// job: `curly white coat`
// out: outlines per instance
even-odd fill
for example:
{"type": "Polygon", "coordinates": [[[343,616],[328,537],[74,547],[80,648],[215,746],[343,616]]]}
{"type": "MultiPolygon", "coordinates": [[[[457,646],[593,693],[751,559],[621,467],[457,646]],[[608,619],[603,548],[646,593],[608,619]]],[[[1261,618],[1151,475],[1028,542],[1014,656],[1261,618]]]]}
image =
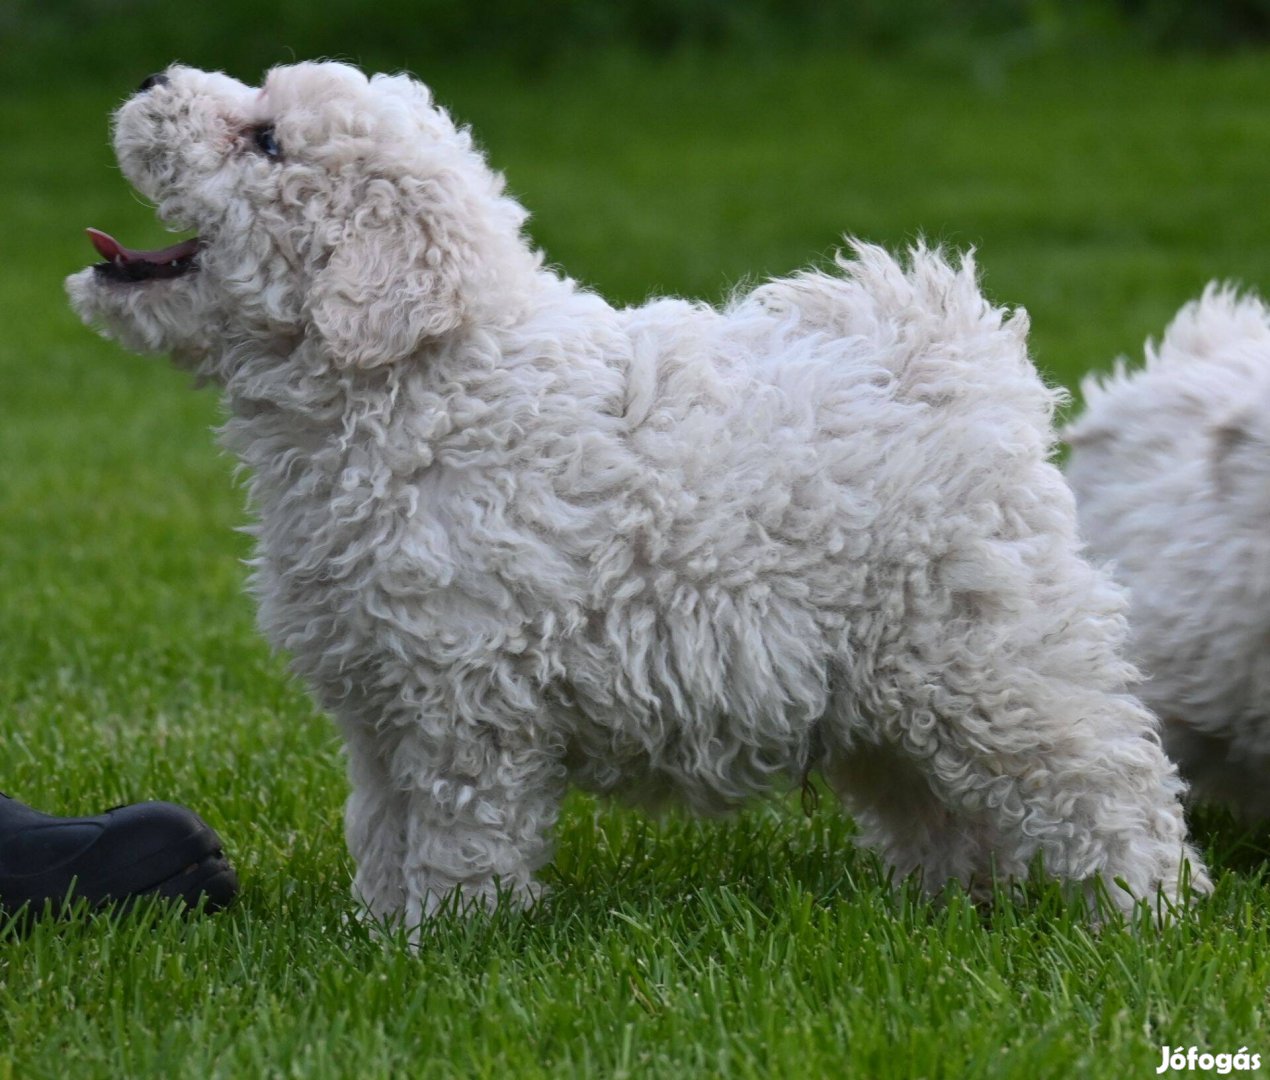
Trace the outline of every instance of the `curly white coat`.
{"type": "Polygon", "coordinates": [[[1148,678],[1141,693],[1163,720],[1166,747],[1191,782],[1196,796],[1224,802],[1249,817],[1270,817],[1270,495],[1270,311],[1259,299],[1212,285],[1200,300],[1185,307],[1170,325],[1158,350],[1148,344],[1145,369],[1129,371],[1123,363],[1106,379],[1090,377],[1083,386],[1088,409],[1066,434],[1072,448],[1067,474],[1076,491],[1082,528],[1096,554],[1114,561],[1114,572],[1131,588],[1131,645],[1148,678]]]}
{"type": "Polygon", "coordinates": [[[984,302],[968,259],[959,269],[919,247],[907,268],[865,245],[835,270],[770,282],[718,309],[669,298],[622,311],[544,266],[521,233],[526,216],[472,142],[417,82],[325,63],[276,68],[260,90],[182,66],[120,107],[114,131],[120,167],[169,225],[199,229],[198,269],[170,279],[123,283],[90,268],[68,280],[76,310],[133,349],[162,352],[223,388],[231,413],[222,437],[250,468],[258,547],[253,580],[263,629],[342,724],[353,789],[345,818],[359,894],[374,915],[420,921],[451,896],[488,904],[501,890],[528,897],[568,782],[654,804],[671,795],[713,813],[821,770],[892,864],[937,888],[952,877],[982,889],[993,874],[1022,875],[1039,855],[1052,875],[1082,884],[1121,878],[1135,896],[1176,895],[1184,858],[1204,874],[1185,841],[1178,776],[1161,751],[1152,716],[1127,692],[1122,591],[1080,557],[1071,493],[1050,457],[1054,400],[1026,357],[1026,322],[984,302]]]}

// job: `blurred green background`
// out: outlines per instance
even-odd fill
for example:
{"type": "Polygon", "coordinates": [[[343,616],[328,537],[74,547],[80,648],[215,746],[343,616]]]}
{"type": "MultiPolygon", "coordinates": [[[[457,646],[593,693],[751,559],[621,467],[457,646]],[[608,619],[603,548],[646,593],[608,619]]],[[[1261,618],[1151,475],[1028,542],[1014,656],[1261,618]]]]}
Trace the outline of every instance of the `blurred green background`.
{"type": "Polygon", "coordinates": [[[491,0],[477,5],[442,0],[325,0],[283,0],[270,4],[248,0],[222,0],[215,4],[176,4],[163,0],[11,0],[0,17],[0,33],[17,46],[5,66],[14,74],[41,73],[41,56],[58,56],[82,76],[116,75],[120,63],[170,55],[194,64],[258,69],[294,56],[350,56],[373,66],[400,66],[403,56],[418,64],[457,59],[469,64],[506,59],[527,70],[546,70],[579,51],[620,47],[653,57],[688,48],[763,51],[830,47],[899,55],[956,51],[1009,52],[1015,56],[1064,48],[1117,47],[1218,52],[1257,46],[1270,35],[1270,7],[1265,0],[967,0],[955,4],[936,0],[610,0],[491,0]]]}
{"type": "MultiPolygon", "coordinates": [[[[85,250],[80,227],[125,228],[135,247],[159,242],[152,224],[111,174],[106,113],[147,74],[175,59],[255,82],[271,64],[324,56],[418,74],[479,137],[534,214],[533,233],[557,264],[623,303],[660,290],[717,298],[736,283],[825,258],[847,233],[899,246],[920,235],[958,247],[977,246],[993,297],[1033,312],[1037,360],[1062,381],[1120,351],[1132,351],[1211,276],[1258,284],[1267,277],[1266,215],[1260,212],[1267,141],[1264,43],[1270,38],[1270,0],[970,0],[964,4],[929,0],[612,0],[381,3],[229,0],[197,5],[154,0],[12,0],[0,8],[0,81],[9,192],[0,243],[24,253],[25,279],[46,265],[59,277],[85,250]]],[[[55,293],[46,277],[29,287],[55,293]]]]}
{"type": "Polygon", "coordinates": [[[727,826],[674,819],[661,825],[575,797],[561,826],[552,907],[527,921],[441,927],[421,956],[382,947],[348,922],[350,869],[338,822],[345,787],[334,733],[256,635],[245,580],[242,494],[211,436],[219,405],[161,361],[130,356],[84,329],[65,306],[61,279],[94,257],[81,230],[97,225],[137,248],[165,242],[151,212],[117,174],[108,145],[108,113],[148,74],[177,59],[255,82],[271,64],[326,56],[419,75],[477,136],[532,213],[531,230],[554,264],[622,304],[663,291],[717,300],[742,283],[826,260],[847,233],[899,248],[920,236],[977,254],[988,295],[1031,312],[1033,355],[1050,380],[1067,385],[1140,347],[1213,277],[1265,288],[1269,280],[1270,0],[972,0],[884,0],[831,4],[802,0],[553,0],[543,3],[94,0],[6,0],[0,12],[0,787],[54,811],[83,812],[142,797],[176,797],[198,806],[226,836],[246,886],[238,908],[210,924],[45,927],[29,940],[0,932],[0,1076],[616,1075],[1119,1076],[1155,1071],[1161,1044],[1258,1049],[1270,976],[1265,833],[1200,814],[1198,829],[1220,883],[1217,898],[1162,937],[1095,936],[1060,908],[1002,909],[986,922],[964,901],[941,909],[893,892],[827,803],[808,821],[791,805],[755,808],[727,826]]]}

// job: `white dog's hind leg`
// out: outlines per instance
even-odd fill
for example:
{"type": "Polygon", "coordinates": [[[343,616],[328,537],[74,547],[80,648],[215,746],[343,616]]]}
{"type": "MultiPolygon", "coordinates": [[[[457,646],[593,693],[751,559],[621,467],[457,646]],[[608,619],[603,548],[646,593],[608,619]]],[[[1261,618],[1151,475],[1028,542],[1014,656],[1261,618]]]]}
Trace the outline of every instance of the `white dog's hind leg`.
{"type": "Polygon", "coordinates": [[[1115,904],[1128,911],[1139,900],[1154,901],[1157,889],[1170,901],[1178,896],[1183,860],[1190,860],[1193,886],[1207,889],[1202,863],[1186,843],[1177,772],[1162,752],[1152,717],[1133,697],[1119,690],[1115,627],[1092,608],[1053,620],[1030,644],[1024,626],[1013,635],[991,632],[961,641],[932,636],[931,656],[908,655],[893,667],[890,682],[902,704],[896,714],[880,718],[867,735],[830,731],[827,779],[848,805],[859,810],[866,835],[898,871],[921,870],[926,887],[936,889],[952,877],[981,893],[993,876],[1021,878],[1039,853],[1049,875],[1088,887],[1101,878],[1115,904]]]}
{"type": "Polygon", "coordinates": [[[969,731],[963,704],[955,710],[955,722],[928,705],[915,712],[927,740],[919,746],[871,746],[831,754],[825,777],[860,822],[864,837],[901,874],[919,870],[926,888],[936,890],[949,880],[958,880],[978,896],[986,895],[994,878],[1023,878],[1038,853],[1048,875],[1087,887],[1101,878],[1112,900],[1126,912],[1139,900],[1154,901],[1158,889],[1172,902],[1178,895],[1183,859],[1191,861],[1192,884],[1202,891],[1208,886],[1201,861],[1186,844],[1176,773],[1149,732],[1150,716],[1131,700],[1107,695],[1100,715],[1090,708],[1075,724],[1096,728],[1118,714],[1127,721],[1121,731],[1080,748],[1078,740],[1056,740],[1052,726],[1038,723],[1029,742],[1016,728],[998,731],[991,716],[983,712],[969,731]]]}
{"type": "Polygon", "coordinates": [[[935,795],[921,767],[903,751],[880,744],[858,744],[848,752],[830,752],[825,769],[825,779],[857,822],[861,843],[879,852],[887,863],[900,877],[920,871],[924,885],[932,892],[948,881],[958,881],[980,894],[991,882],[979,879],[986,861],[985,853],[995,846],[995,838],[984,837],[984,827],[964,813],[957,813],[935,795]]]}

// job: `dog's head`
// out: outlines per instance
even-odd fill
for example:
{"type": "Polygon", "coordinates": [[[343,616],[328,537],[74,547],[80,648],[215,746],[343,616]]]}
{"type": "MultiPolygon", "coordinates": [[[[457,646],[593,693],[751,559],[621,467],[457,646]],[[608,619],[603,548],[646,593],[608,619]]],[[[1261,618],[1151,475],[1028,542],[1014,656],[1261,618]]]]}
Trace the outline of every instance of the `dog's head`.
{"type": "Polygon", "coordinates": [[[374,366],[403,358],[445,334],[514,315],[537,261],[522,239],[523,209],[503,192],[502,178],[491,171],[466,130],[456,127],[422,84],[405,76],[367,76],[339,63],[304,63],[273,69],[258,91],[224,75],[177,65],[148,79],[115,115],[114,144],[121,170],[171,230],[195,230],[195,237],[162,250],[136,251],[93,229],[89,234],[103,261],[68,278],[68,292],[79,315],[138,352],[170,352],[180,361],[221,379],[244,349],[285,355],[302,343],[317,349],[335,366],[374,366]]]}

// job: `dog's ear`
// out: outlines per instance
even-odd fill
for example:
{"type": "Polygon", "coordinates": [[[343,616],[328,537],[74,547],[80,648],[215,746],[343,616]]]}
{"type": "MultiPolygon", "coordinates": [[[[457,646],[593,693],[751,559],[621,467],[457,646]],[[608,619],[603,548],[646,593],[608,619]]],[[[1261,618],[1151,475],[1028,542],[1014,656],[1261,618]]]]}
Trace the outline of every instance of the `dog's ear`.
{"type": "Polygon", "coordinates": [[[1238,410],[1213,428],[1210,433],[1209,465],[1215,490],[1239,518],[1263,528],[1270,519],[1270,442],[1265,421],[1259,409],[1246,407],[1238,410]]]}
{"type": "Polygon", "coordinates": [[[456,330],[468,316],[469,281],[477,254],[469,238],[460,234],[439,184],[424,182],[374,180],[336,238],[326,264],[315,276],[308,297],[309,320],[329,353],[340,365],[368,367],[404,359],[428,341],[456,330]]]}

